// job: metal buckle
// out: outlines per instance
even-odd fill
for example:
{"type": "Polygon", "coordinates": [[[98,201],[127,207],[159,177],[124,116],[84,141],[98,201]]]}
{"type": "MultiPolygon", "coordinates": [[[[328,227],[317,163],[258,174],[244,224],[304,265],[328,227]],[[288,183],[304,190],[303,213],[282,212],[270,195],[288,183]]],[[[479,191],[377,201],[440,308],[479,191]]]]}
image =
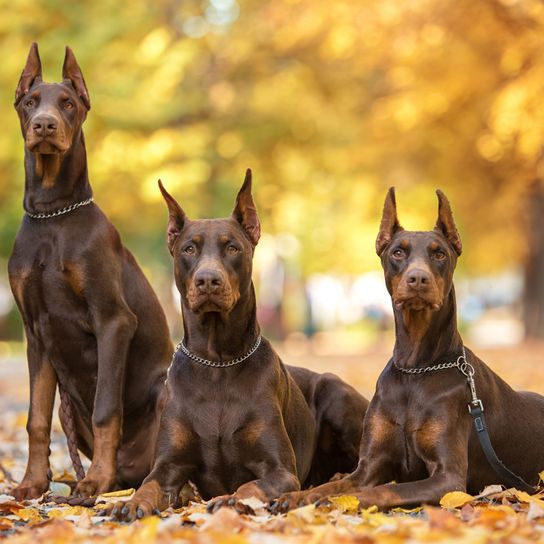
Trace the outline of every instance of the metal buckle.
{"type": "Polygon", "coordinates": [[[475,409],[479,408],[483,413],[484,409],[481,399],[473,399],[468,405],[468,410],[471,415],[472,415],[472,410],[475,409]]]}

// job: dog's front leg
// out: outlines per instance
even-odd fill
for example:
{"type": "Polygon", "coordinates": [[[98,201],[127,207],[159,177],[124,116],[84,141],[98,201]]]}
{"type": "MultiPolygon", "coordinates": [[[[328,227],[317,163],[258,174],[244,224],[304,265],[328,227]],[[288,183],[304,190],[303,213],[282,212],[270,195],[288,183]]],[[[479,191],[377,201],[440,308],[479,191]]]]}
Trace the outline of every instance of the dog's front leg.
{"type": "MultiPolygon", "coordinates": [[[[253,437],[247,442],[243,439],[239,445],[240,463],[249,469],[257,478],[241,485],[234,494],[216,497],[208,503],[208,511],[213,512],[224,506],[230,506],[241,512],[246,512],[247,508],[241,500],[254,497],[266,503],[282,494],[299,490],[301,485],[297,473],[295,453],[284,425],[281,415],[256,426],[267,430],[257,438],[253,437]]],[[[251,438],[251,431],[246,435],[251,438]]]]}
{"type": "Polygon", "coordinates": [[[123,419],[123,405],[125,374],[130,343],[137,328],[137,319],[127,306],[120,304],[112,316],[99,315],[96,319],[96,332],[98,352],[98,372],[92,419],[93,435],[94,439],[92,463],[86,476],[77,486],[76,493],[82,496],[90,496],[109,491],[116,485],[117,453],[121,438],[123,419]]]}
{"type": "Polygon", "coordinates": [[[50,362],[43,360],[37,341],[27,327],[25,328],[27,339],[27,355],[29,368],[30,386],[30,401],[27,426],[29,441],[29,456],[24,477],[20,484],[11,492],[17,500],[32,499],[40,496],[49,488],[49,470],[50,438],[51,424],[57,381],[57,376],[50,362]]]}

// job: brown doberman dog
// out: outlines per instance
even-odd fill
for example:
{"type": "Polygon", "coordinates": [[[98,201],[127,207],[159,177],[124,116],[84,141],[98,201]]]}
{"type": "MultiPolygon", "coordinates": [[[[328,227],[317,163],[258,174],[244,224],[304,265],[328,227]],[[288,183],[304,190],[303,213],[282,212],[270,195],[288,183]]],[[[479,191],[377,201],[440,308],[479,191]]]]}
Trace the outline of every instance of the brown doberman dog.
{"type": "Polygon", "coordinates": [[[538,482],[538,472],[544,468],[544,397],[531,392],[516,392],[468,349],[464,347],[456,322],[456,302],[452,276],[462,246],[448,200],[442,192],[437,191],[439,205],[438,218],[434,231],[410,232],[401,227],[397,218],[394,190],[389,189],[376,245],[385,273],[386,284],[392,298],[396,329],[396,340],[393,356],[380,376],[365,419],[357,470],[342,480],[323,485],[307,492],[282,496],[273,506],[273,510],[282,511],[334,495],[349,494],[357,496],[362,507],[376,505],[383,509],[423,504],[436,504],[446,492],[457,490],[476,493],[489,484],[511,485],[509,478],[498,475],[487,460],[479,441],[481,415],[474,423],[466,408],[484,405],[490,439],[498,456],[507,467],[532,485],[538,482]],[[472,395],[467,378],[471,374],[479,399],[472,395]]]}
{"type": "Polygon", "coordinates": [[[251,173],[249,169],[231,217],[226,219],[189,220],[178,203],[159,185],[169,210],[168,246],[174,260],[175,281],[180,292],[185,338],[178,348],[168,373],[166,403],[161,419],[156,458],[153,469],[131,501],[116,506],[112,513],[120,519],[129,520],[162,510],[177,502],[180,489],[190,479],[205,499],[216,498],[207,506],[211,512],[225,505],[244,511],[242,500],[253,496],[265,502],[287,491],[300,489],[301,483],[326,481],[338,470],[353,470],[356,466],[363,419],[368,403],[351,387],[332,374],[319,375],[308,370],[284,366],[269,342],[261,336],[256,316],[256,301],[252,279],[252,258],[260,233],[260,225],[251,193],[251,173]]]}
{"type": "MultiPolygon", "coordinates": [[[[70,48],[66,48],[62,82],[49,84],[42,81],[42,71],[37,45],[33,43],[16,91],[15,107],[19,116],[25,144],[25,171],[24,216],[9,263],[10,284],[24,323],[30,379],[30,402],[27,428],[29,437],[29,457],[25,477],[12,494],[18,499],[38,497],[49,488],[49,452],[51,421],[57,383],[65,403],[69,403],[74,421],[74,440],[81,451],[93,460],[88,473],[77,485],[76,492],[83,497],[112,490],[116,485],[137,486],[149,472],[153,457],[153,438],[158,429],[158,403],[173,348],[164,313],[150,285],[131,254],[122,244],[118,233],[97,205],[92,202],[82,125],[90,108],[89,95],[80,69],[70,48]]],[[[60,418],[66,433],[70,434],[66,418],[60,418]]]]}

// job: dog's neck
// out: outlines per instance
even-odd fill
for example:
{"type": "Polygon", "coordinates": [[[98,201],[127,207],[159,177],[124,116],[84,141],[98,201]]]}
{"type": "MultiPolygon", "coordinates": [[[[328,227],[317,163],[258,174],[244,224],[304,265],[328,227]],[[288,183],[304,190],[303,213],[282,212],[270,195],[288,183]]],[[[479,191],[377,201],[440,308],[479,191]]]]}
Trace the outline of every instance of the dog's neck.
{"type": "Polygon", "coordinates": [[[252,282],[246,293],[241,295],[239,300],[230,312],[226,315],[214,312],[209,312],[201,316],[195,315],[182,299],[182,310],[184,330],[184,343],[188,350],[200,357],[215,362],[227,362],[244,355],[250,351],[260,333],[260,329],[256,314],[256,298],[252,282]]]}
{"type": "Polygon", "coordinates": [[[92,196],[92,192],[88,178],[86,151],[83,133],[81,129],[75,136],[71,147],[64,154],[53,154],[49,155],[34,153],[25,148],[25,182],[24,207],[27,212],[34,213],[47,213],[57,210],[74,203],[85,200],[92,196]]]}
{"type": "Polygon", "coordinates": [[[405,368],[423,367],[442,362],[451,362],[445,358],[456,358],[462,351],[462,340],[457,328],[455,291],[453,284],[441,309],[437,311],[432,311],[428,309],[418,311],[405,309],[394,309],[396,339],[393,356],[396,365],[405,368]]]}

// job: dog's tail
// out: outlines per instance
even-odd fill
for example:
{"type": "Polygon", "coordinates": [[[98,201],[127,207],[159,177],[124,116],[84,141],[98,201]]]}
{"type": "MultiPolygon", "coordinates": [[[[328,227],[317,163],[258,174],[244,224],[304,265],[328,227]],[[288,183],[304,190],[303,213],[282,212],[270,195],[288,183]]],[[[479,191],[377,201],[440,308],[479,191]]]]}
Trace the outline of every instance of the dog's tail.
{"type": "Polygon", "coordinates": [[[72,402],[70,396],[59,384],[60,403],[59,416],[61,424],[66,436],[69,453],[76,475],[78,481],[81,481],[85,477],[85,473],[78,450],[72,402]]]}

